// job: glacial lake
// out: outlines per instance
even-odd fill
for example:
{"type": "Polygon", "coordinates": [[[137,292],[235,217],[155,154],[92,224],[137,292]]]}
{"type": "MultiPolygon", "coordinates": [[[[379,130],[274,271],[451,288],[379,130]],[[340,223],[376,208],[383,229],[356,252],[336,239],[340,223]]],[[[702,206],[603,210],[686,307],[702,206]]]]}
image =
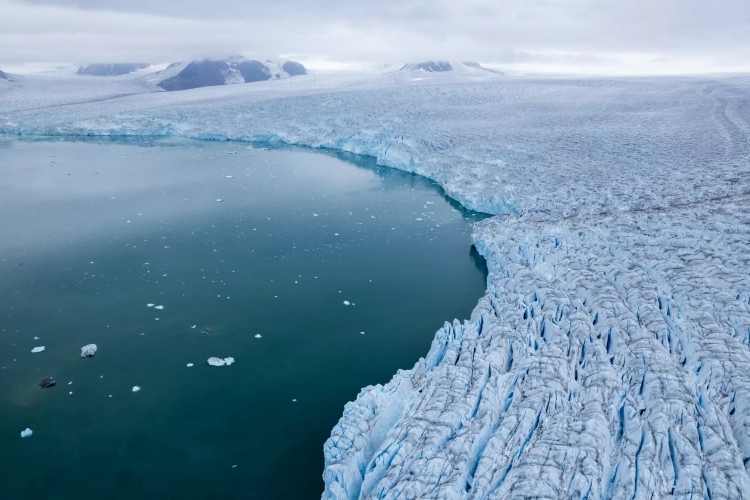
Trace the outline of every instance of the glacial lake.
{"type": "Polygon", "coordinates": [[[486,216],[464,210],[427,179],[375,165],[374,159],[296,149],[248,149],[248,144],[173,140],[37,140],[0,137],[0,474],[0,498],[218,498],[295,499],[319,498],[322,491],[323,445],[345,408],[364,386],[388,382],[398,369],[408,369],[427,352],[435,332],[447,320],[467,318],[485,289],[486,265],[471,247],[471,225],[486,216]],[[99,348],[94,358],[81,358],[81,347],[94,342],[99,348]],[[210,357],[235,358],[230,366],[209,366],[210,357]],[[52,376],[57,385],[43,389],[38,383],[52,376]],[[26,427],[34,432],[27,438],[19,435],[26,427]]]}

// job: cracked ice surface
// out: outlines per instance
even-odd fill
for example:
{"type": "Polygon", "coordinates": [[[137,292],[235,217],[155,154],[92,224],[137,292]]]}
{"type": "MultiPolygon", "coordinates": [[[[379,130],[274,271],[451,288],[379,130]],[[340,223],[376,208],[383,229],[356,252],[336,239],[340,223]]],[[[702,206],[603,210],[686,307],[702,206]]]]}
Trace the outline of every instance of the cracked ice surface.
{"type": "Polygon", "coordinates": [[[750,487],[746,466],[750,452],[750,330],[750,198],[742,197],[722,206],[560,221],[550,217],[497,217],[477,225],[474,238],[491,266],[488,289],[468,322],[447,324],[437,334],[428,355],[410,371],[401,371],[388,385],[364,388],[356,402],[350,404],[326,445],[326,498],[748,498],[750,487]]]}
{"type": "Polygon", "coordinates": [[[395,498],[750,498],[750,125],[750,82],[747,78],[547,80],[510,78],[489,82],[436,81],[405,85],[374,78],[303,87],[237,86],[182,93],[137,95],[34,110],[23,101],[34,93],[21,88],[1,95],[0,130],[17,134],[172,135],[201,138],[267,140],[344,150],[377,156],[379,163],[429,176],[467,207],[501,215],[478,224],[473,240],[489,265],[488,289],[468,321],[448,323],[438,331],[429,353],[410,370],[399,371],[388,385],[367,387],[347,407],[325,446],[324,499],[395,498]]]}

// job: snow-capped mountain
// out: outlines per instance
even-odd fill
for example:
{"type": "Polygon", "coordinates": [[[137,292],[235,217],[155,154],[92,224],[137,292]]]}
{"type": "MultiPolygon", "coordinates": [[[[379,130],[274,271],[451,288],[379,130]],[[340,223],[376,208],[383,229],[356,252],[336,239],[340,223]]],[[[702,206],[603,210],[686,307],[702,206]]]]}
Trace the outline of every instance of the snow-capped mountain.
{"type": "Polygon", "coordinates": [[[393,77],[395,81],[405,83],[437,79],[441,81],[447,79],[453,80],[482,79],[495,78],[505,74],[500,71],[483,66],[476,62],[455,62],[430,60],[416,63],[407,63],[399,66],[387,65],[380,69],[380,73],[393,77]]]}
{"type": "Polygon", "coordinates": [[[9,80],[11,80],[9,76],[2,71],[0,69],[0,79],[9,80]]]}
{"type": "Polygon", "coordinates": [[[227,60],[211,60],[195,61],[188,63],[174,63],[156,75],[155,81],[158,86],[167,91],[184,90],[203,87],[264,81],[272,79],[279,79],[306,74],[306,68],[300,63],[289,61],[279,64],[269,60],[263,62],[256,60],[247,60],[243,58],[235,58],[227,60]]]}
{"type": "Polygon", "coordinates": [[[113,64],[103,63],[96,63],[83,66],[80,66],[77,71],[77,75],[102,76],[118,76],[128,74],[151,66],[147,63],[117,63],[113,64]]]}

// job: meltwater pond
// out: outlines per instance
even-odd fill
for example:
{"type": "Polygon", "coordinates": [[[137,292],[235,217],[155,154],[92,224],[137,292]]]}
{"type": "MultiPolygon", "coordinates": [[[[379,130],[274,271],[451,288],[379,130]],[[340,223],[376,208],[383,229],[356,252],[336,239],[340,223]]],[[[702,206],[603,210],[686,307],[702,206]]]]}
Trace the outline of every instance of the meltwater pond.
{"type": "Polygon", "coordinates": [[[471,249],[471,224],[483,216],[461,209],[427,179],[376,166],[371,160],[288,149],[248,149],[246,144],[170,140],[126,141],[21,140],[0,137],[0,464],[0,498],[318,498],[322,490],[323,444],[345,407],[365,385],[387,382],[398,368],[409,368],[427,352],[435,331],[447,320],[467,318],[485,288],[485,263],[471,249]],[[207,364],[209,357],[234,358],[234,364],[218,367],[207,364]],[[82,358],[80,348],[93,342],[99,349],[93,358],[82,358]],[[38,383],[51,376],[57,385],[42,389],[38,383]],[[34,434],[20,437],[28,426],[34,434]]]}

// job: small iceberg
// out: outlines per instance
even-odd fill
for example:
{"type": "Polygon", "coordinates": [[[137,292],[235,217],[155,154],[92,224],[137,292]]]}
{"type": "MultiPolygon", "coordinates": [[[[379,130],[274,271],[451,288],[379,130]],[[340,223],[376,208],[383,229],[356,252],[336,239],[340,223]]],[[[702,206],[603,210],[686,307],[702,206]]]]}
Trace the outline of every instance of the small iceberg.
{"type": "Polygon", "coordinates": [[[21,438],[30,437],[33,433],[33,431],[29,428],[27,428],[20,433],[21,438]]]}
{"type": "Polygon", "coordinates": [[[349,304],[350,306],[350,302],[346,300],[345,301],[344,299],[343,304],[348,306],[349,304]]]}
{"type": "Polygon", "coordinates": [[[132,388],[132,392],[136,392],[140,391],[141,388],[139,386],[135,386],[132,388]]]}
{"type": "Polygon", "coordinates": [[[231,179],[235,177],[232,175],[225,175],[224,177],[228,179],[231,179]]]}
{"type": "Polygon", "coordinates": [[[224,200],[220,199],[216,199],[216,202],[221,202],[224,200]]]}
{"type": "Polygon", "coordinates": [[[164,308],[164,306],[162,305],[157,305],[159,306],[155,306],[155,309],[159,310],[163,310],[164,308]]]}
{"type": "Polygon", "coordinates": [[[152,303],[150,303],[146,305],[148,306],[146,307],[153,307],[156,305],[152,303]]]}
{"type": "Polygon", "coordinates": [[[45,350],[45,346],[39,346],[41,347],[36,347],[31,350],[32,353],[36,353],[41,352],[45,350]]]}
{"type": "Polygon", "coordinates": [[[235,362],[234,358],[230,357],[224,358],[224,359],[216,357],[212,357],[207,360],[207,361],[209,365],[214,366],[226,366],[230,365],[235,362]]]}
{"type": "Polygon", "coordinates": [[[256,333],[255,338],[259,338],[258,339],[262,337],[261,334],[257,334],[256,333]]]}
{"type": "Polygon", "coordinates": [[[81,357],[83,358],[87,357],[91,357],[95,355],[98,349],[96,345],[94,344],[90,344],[83,346],[81,349],[81,357]]]}

